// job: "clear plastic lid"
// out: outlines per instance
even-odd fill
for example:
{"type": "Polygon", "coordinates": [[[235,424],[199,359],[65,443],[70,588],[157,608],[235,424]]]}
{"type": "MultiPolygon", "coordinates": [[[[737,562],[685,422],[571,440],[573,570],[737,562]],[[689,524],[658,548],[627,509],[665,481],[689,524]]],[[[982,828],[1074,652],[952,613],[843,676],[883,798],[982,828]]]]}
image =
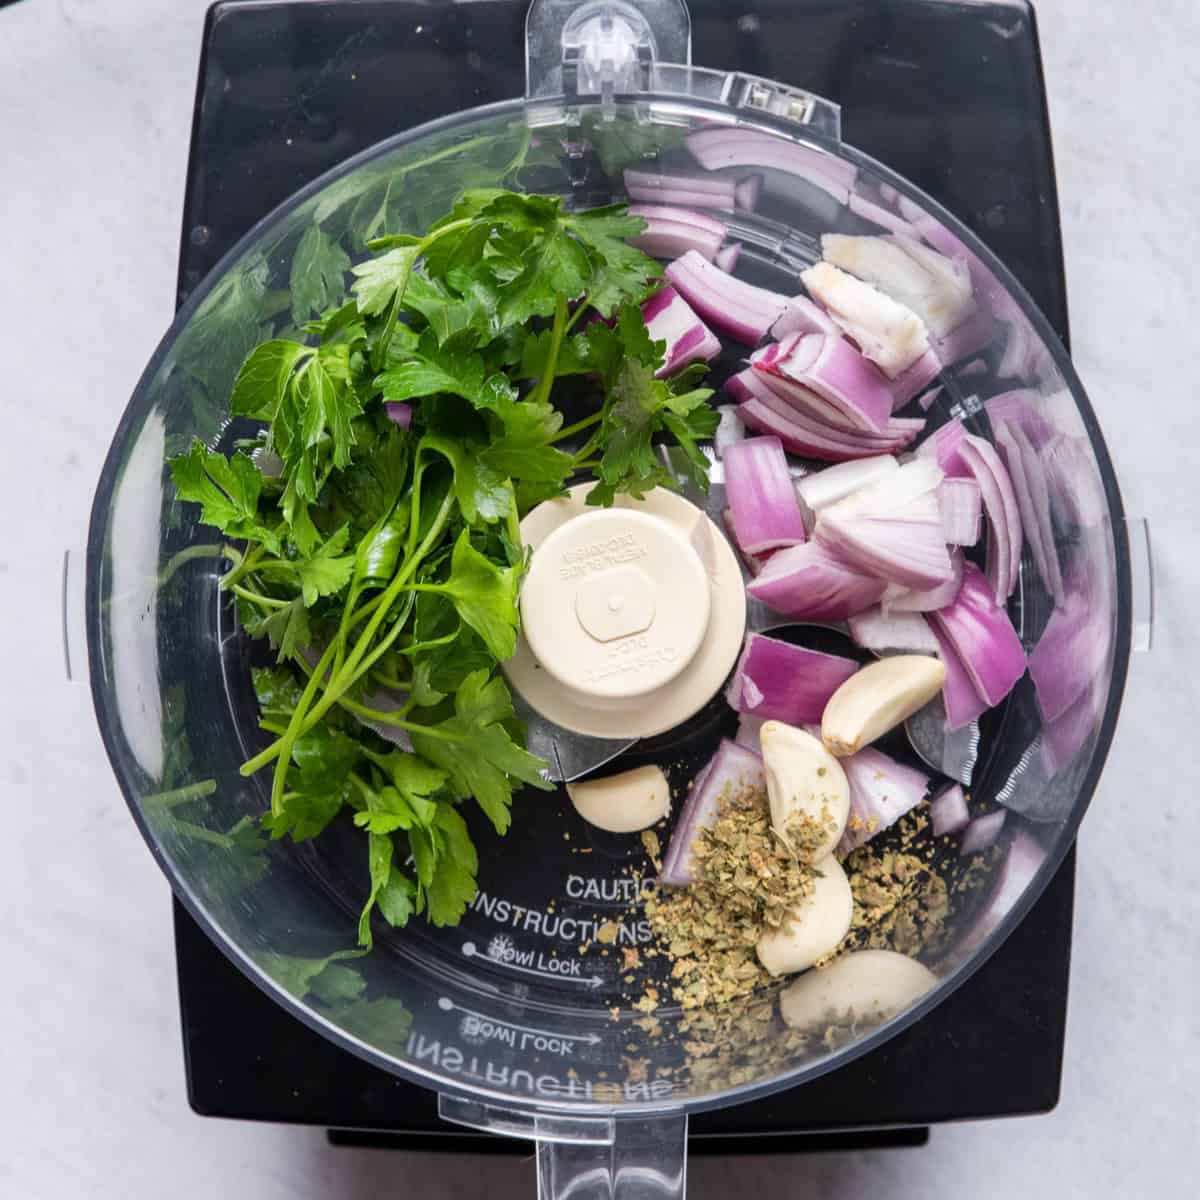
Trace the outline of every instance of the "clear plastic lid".
{"type": "MultiPolygon", "coordinates": [[[[1092,411],[1062,347],[1016,281],[966,229],[905,181],[839,141],[837,111],[817,98],[752,77],[662,65],[634,52],[636,96],[610,95],[604,57],[570,79],[531,86],[531,98],[464,113],[381,144],[321,179],[257,225],[193,294],[149,364],[117,432],[95,500],[88,552],[87,624],[93,692],[107,749],[135,817],[179,897],[233,961],[288,1010],[360,1056],[443,1093],[446,1115],[505,1131],[586,1144],[612,1142],[614,1115],[671,1114],[748,1099],[829,1071],[919,1018],[982,963],[1029,908],[1067,851],[1094,788],[1115,724],[1131,637],[1129,552],[1116,482],[1092,411]],[[254,822],[269,805],[265,785],[238,768],[259,747],[256,704],[248,673],[254,652],[217,585],[223,566],[218,539],[174,493],[164,463],[196,437],[228,449],[230,384],[245,353],[296,323],[293,270],[301,243],[316,236],[357,262],[380,231],[423,230],[469,185],[558,193],[579,208],[628,198],[627,172],[685,176],[755,200],[714,212],[741,248],[734,274],[789,296],[800,292],[799,273],[819,258],[822,234],[897,235],[964,264],[974,305],[970,327],[947,331],[939,385],[914,412],[933,429],[955,418],[991,442],[1019,405],[1030,526],[1008,612],[1027,652],[1056,635],[1068,607],[1089,651],[1050,707],[1027,677],[976,725],[947,736],[937,708],[924,711],[884,744],[897,758],[967,784],[972,812],[1005,811],[1000,839],[967,886],[948,842],[925,857],[926,884],[899,890],[841,963],[721,1006],[686,1007],[672,993],[669,958],[650,956],[654,938],[637,901],[655,872],[640,836],[606,833],[579,819],[564,789],[519,795],[507,839],[470,815],[481,861],[479,893],[457,928],[378,929],[372,954],[356,953],[358,912],[367,888],[360,836],[348,821],[301,845],[263,840],[254,822]],[[886,948],[923,964],[897,973],[878,952],[886,948]]],[[[688,720],[651,738],[564,739],[568,779],[616,757],[607,771],[654,764],[667,774],[677,815],[691,780],[738,723],[718,688],[688,720]]],[[[779,636],[848,653],[849,642],[836,632],[781,628],[779,636]]],[[[719,472],[704,507],[718,517],[723,504],[719,472]]],[[[718,380],[741,368],[733,352],[715,364],[718,380]]],[[[787,624],[750,608],[752,629],[787,624]]]]}

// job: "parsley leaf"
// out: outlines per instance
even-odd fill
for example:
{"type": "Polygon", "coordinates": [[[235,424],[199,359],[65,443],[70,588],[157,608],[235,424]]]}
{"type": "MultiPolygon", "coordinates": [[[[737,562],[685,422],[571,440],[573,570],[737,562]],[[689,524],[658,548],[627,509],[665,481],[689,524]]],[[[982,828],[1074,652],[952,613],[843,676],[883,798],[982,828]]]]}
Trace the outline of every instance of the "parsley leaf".
{"type": "Polygon", "coordinates": [[[512,508],[513,500],[506,478],[481,458],[478,446],[445,437],[427,435],[422,440],[422,447],[436,452],[449,460],[454,472],[453,488],[464,517],[470,525],[494,522],[505,517],[512,508]]]}
{"type": "Polygon", "coordinates": [[[412,739],[416,751],[446,770],[461,795],[473,797],[501,835],[506,832],[511,821],[512,778],[547,790],[552,787],[540,774],[545,764],[516,743],[505,723],[514,717],[511,698],[502,679],[495,677],[489,679],[487,670],[479,670],[467,676],[455,697],[455,715],[431,727],[428,734],[413,732],[412,739]]]}
{"type": "Polygon", "coordinates": [[[336,241],[314,224],[306,230],[296,249],[291,266],[290,275],[291,308],[293,321],[298,324],[311,314],[323,311],[340,297],[344,290],[344,274],[351,267],[349,258],[336,241]]]}
{"type": "Polygon", "coordinates": [[[279,553],[279,540],[277,533],[266,525],[257,510],[263,483],[262,474],[249,457],[239,452],[229,459],[217,452],[209,450],[196,438],[187,453],[171,460],[172,478],[178,498],[201,504],[200,521],[220,529],[231,538],[257,540],[273,553],[279,553]]]}
{"type": "Polygon", "coordinates": [[[231,399],[232,413],[269,421],[273,420],[295,368],[299,362],[315,353],[313,349],[298,342],[282,339],[274,339],[258,345],[244,362],[235,379],[231,399]]]}
{"type": "Polygon", "coordinates": [[[420,243],[411,245],[398,246],[377,257],[368,259],[351,269],[356,278],[352,289],[357,302],[359,313],[365,316],[376,315],[383,312],[397,295],[405,292],[410,275],[421,251],[420,243]]]}
{"type": "Polygon", "coordinates": [[[451,559],[450,578],[445,583],[424,586],[447,596],[464,622],[474,629],[497,660],[503,661],[511,657],[515,649],[519,617],[517,605],[517,590],[520,571],[512,567],[501,568],[473,547],[467,530],[463,530],[455,544],[451,559]]]}
{"type": "Polygon", "coordinates": [[[442,393],[457,394],[479,409],[495,409],[516,400],[516,388],[502,372],[488,372],[481,355],[464,348],[456,339],[440,345],[435,334],[428,332],[421,337],[417,351],[407,360],[380,373],[376,381],[386,401],[402,401],[442,393]]]}
{"type": "Polygon", "coordinates": [[[355,566],[355,555],[342,555],[349,536],[349,527],[345,525],[323,542],[310,556],[296,561],[294,565],[301,585],[304,604],[310,608],[320,598],[336,594],[349,582],[355,566]]]}

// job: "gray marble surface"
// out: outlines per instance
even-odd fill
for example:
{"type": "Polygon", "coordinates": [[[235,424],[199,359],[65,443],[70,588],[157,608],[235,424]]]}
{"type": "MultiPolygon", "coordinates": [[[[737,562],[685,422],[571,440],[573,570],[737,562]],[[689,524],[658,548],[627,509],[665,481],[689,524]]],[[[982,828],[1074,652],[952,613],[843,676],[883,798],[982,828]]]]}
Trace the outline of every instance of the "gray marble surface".
{"type": "MultiPolygon", "coordinates": [[[[10,515],[0,542],[4,684],[0,688],[5,849],[0,895],[5,927],[0,1012],[0,1195],[9,1200],[233,1196],[271,1200],[532,1196],[532,1166],[330,1150],[319,1131],[200,1120],[185,1105],[167,889],[123,806],[97,738],[86,688],[64,681],[58,601],[61,552],[83,543],[91,494],[111,432],[142,367],[170,317],[188,133],[204,0],[28,0],[0,11],[0,411],[0,499],[10,515]]],[[[1200,710],[1196,556],[1200,523],[1197,418],[1200,172],[1194,118],[1200,107],[1200,4],[1189,0],[1046,0],[1039,6],[1058,161],[1076,356],[1110,441],[1130,511],[1152,522],[1159,605],[1154,652],[1135,661],[1116,746],[1081,839],[1072,989],[1062,1104],[1049,1117],[938,1129],[924,1151],[706,1163],[690,1194],[709,1199],[747,1190],[774,1197],[1192,1197],[1200,1105],[1200,809],[1194,782],[1200,710]]]]}

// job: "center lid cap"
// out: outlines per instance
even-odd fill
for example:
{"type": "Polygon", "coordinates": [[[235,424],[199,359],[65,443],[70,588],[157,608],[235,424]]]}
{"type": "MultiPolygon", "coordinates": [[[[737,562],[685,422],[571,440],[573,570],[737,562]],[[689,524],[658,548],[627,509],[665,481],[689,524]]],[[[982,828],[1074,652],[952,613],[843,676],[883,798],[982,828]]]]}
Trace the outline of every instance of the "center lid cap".
{"type": "Polygon", "coordinates": [[[584,694],[608,700],[645,695],[674,679],[696,656],[709,625],[711,601],[708,577],[702,559],[679,528],[657,516],[635,509],[617,508],[582,512],[555,530],[536,548],[522,589],[521,606],[524,635],[541,666],[564,685],[584,694]]]}

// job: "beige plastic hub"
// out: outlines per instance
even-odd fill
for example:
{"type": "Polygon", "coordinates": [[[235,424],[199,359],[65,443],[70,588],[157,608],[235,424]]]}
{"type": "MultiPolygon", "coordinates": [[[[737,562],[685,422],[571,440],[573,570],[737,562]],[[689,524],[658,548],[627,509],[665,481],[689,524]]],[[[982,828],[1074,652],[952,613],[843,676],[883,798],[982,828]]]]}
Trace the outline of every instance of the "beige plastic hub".
{"type": "Polygon", "coordinates": [[[657,488],[640,501],[621,496],[612,508],[588,508],[585,500],[591,485],[581,485],[562,498],[539,505],[521,522],[523,540],[534,551],[521,595],[522,637],[505,670],[513,686],[543,717],[567,729],[599,738],[645,737],[668,730],[697,712],[720,688],[740,652],[745,626],[745,594],[739,563],[722,534],[701,510],[674,493],[657,488]]]}

